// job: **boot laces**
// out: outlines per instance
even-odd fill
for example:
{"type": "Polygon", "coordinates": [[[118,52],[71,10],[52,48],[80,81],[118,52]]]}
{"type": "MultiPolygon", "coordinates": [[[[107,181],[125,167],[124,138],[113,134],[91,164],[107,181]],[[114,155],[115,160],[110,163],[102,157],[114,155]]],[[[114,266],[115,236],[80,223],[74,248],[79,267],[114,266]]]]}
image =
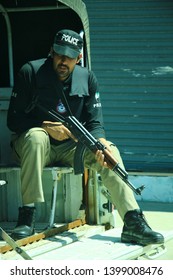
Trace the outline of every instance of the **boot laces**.
{"type": "Polygon", "coordinates": [[[151,229],[143,213],[139,213],[138,216],[138,221],[140,228],[146,227],[146,226],[150,229],[151,229]]]}

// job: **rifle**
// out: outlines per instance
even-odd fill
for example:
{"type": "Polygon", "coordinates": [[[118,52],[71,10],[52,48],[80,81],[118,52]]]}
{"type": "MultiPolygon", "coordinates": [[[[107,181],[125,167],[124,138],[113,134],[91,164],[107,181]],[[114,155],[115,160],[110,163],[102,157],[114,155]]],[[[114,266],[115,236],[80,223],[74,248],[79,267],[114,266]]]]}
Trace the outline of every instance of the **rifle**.
{"type": "Polygon", "coordinates": [[[142,189],[143,191],[144,187],[143,184],[141,187],[137,188],[128,180],[128,173],[123,169],[122,169],[117,161],[108,150],[101,142],[91,135],[91,133],[87,131],[87,130],[74,116],[70,116],[64,117],[57,113],[56,111],[52,110],[48,110],[46,109],[42,106],[38,104],[36,106],[46,113],[53,119],[56,121],[59,121],[63,123],[63,125],[67,127],[72,133],[78,141],[77,147],[75,152],[74,161],[74,173],[77,174],[82,174],[84,171],[83,159],[85,150],[87,147],[91,152],[96,153],[97,150],[101,150],[104,155],[105,161],[107,162],[108,168],[112,170],[114,172],[133,190],[137,195],[141,195],[142,189]]]}
{"type": "Polygon", "coordinates": [[[118,162],[112,155],[105,146],[90,133],[74,116],[63,117],[55,111],[46,109],[41,105],[37,103],[37,107],[39,108],[47,114],[52,117],[53,120],[62,122],[62,124],[68,128],[78,141],[78,142],[75,153],[74,160],[74,172],[77,176],[77,174],[82,174],[84,171],[83,159],[86,148],[88,148],[91,152],[96,153],[96,151],[101,150],[104,155],[104,160],[105,160],[107,164],[109,169],[110,169],[114,172],[133,190],[137,195],[141,195],[141,193],[145,187],[143,184],[141,187],[137,188],[128,180],[128,174],[125,170],[121,168],[118,162]]]}

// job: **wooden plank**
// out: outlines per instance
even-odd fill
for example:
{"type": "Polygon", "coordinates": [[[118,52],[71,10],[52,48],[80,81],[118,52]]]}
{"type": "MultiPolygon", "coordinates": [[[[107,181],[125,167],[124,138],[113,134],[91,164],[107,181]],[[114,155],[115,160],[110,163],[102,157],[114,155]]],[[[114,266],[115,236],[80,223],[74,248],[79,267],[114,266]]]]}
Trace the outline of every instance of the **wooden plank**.
{"type": "MultiPolygon", "coordinates": [[[[57,227],[49,228],[40,233],[38,233],[29,237],[22,239],[21,239],[17,241],[16,242],[18,246],[23,246],[32,243],[36,241],[38,241],[42,239],[48,238],[48,237],[56,235],[58,233],[60,233],[76,227],[78,227],[85,224],[85,220],[75,220],[75,221],[65,224],[59,227],[57,227]]],[[[0,247],[0,253],[4,253],[10,250],[12,250],[11,246],[7,245],[0,247]]]]}
{"type": "MultiPolygon", "coordinates": [[[[69,231],[62,234],[57,235],[48,239],[39,241],[32,244],[28,244],[25,249],[34,260],[42,260],[40,259],[49,260],[131,260],[143,258],[148,258],[152,259],[157,257],[157,251],[164,252],[164,250],[168,241],[173,239],[173,231],[159,231],[164,235],[165,239],[165,244],[156,244],[145,246],[135,245],[122,243],[120,238],[122,229],[120,228],[113,229],[100,233],[96,231],[93,235],[87,237],[83,232],[81,237],[77,234],[78,230],[80,232],[80,227],[79,230],[74,229],[73,231],[69,231]]],[[[3,256],[4,259],[18,259],[22,258],[13,251],[5,253],[3,256]]]]}
{"type": "MultiPolygon", "coordinates": [[[[22,246],[22,250],[23,249],[32,257],[41,257],[43,254],[48,253],[51,255],[52,252],[57,249],[68,245],[71,243],[76,242],[80,240],[80,238],[85,236],[85,238],[89,237],[95,234],[98,234],[105,231],[105,227],[102,225],[90,225],[84,224],[84,225],[77,227],[74,228],[46,239],[42,239],[37,242],[33,242],[32,244],[27,244],[26,246],[22,246]]],[[[12,251],[8,251],[3,254],[1,254],[1,259],[6,260],[15,260],[22,259],[20,255],[18,255],[13,249],[12,251]]]]}

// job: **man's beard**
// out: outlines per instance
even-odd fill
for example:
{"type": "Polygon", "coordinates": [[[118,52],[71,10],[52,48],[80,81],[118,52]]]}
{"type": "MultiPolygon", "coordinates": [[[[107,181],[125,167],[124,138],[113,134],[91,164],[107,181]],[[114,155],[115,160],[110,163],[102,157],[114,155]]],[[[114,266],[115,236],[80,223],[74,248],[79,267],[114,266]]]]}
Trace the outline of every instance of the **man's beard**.
{"type": "Polygon", "coordinates": [[[63,64],[59,64],[56,69],[56,74],[57,72],[58,77],[62,79],[62,78],[65,79],[70,75],[70,70],[68,66],[63,64]]]}

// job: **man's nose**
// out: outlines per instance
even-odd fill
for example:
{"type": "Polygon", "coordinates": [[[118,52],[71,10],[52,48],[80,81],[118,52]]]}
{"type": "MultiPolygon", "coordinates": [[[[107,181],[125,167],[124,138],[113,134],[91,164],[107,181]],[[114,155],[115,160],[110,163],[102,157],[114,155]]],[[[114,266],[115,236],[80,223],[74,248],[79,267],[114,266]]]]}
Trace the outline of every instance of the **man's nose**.
{"type": "Polygon", "coordinates": [[[68,59],[67,58],[66,56],[61,56],[61,61],[64,62],[68,59]]]}

